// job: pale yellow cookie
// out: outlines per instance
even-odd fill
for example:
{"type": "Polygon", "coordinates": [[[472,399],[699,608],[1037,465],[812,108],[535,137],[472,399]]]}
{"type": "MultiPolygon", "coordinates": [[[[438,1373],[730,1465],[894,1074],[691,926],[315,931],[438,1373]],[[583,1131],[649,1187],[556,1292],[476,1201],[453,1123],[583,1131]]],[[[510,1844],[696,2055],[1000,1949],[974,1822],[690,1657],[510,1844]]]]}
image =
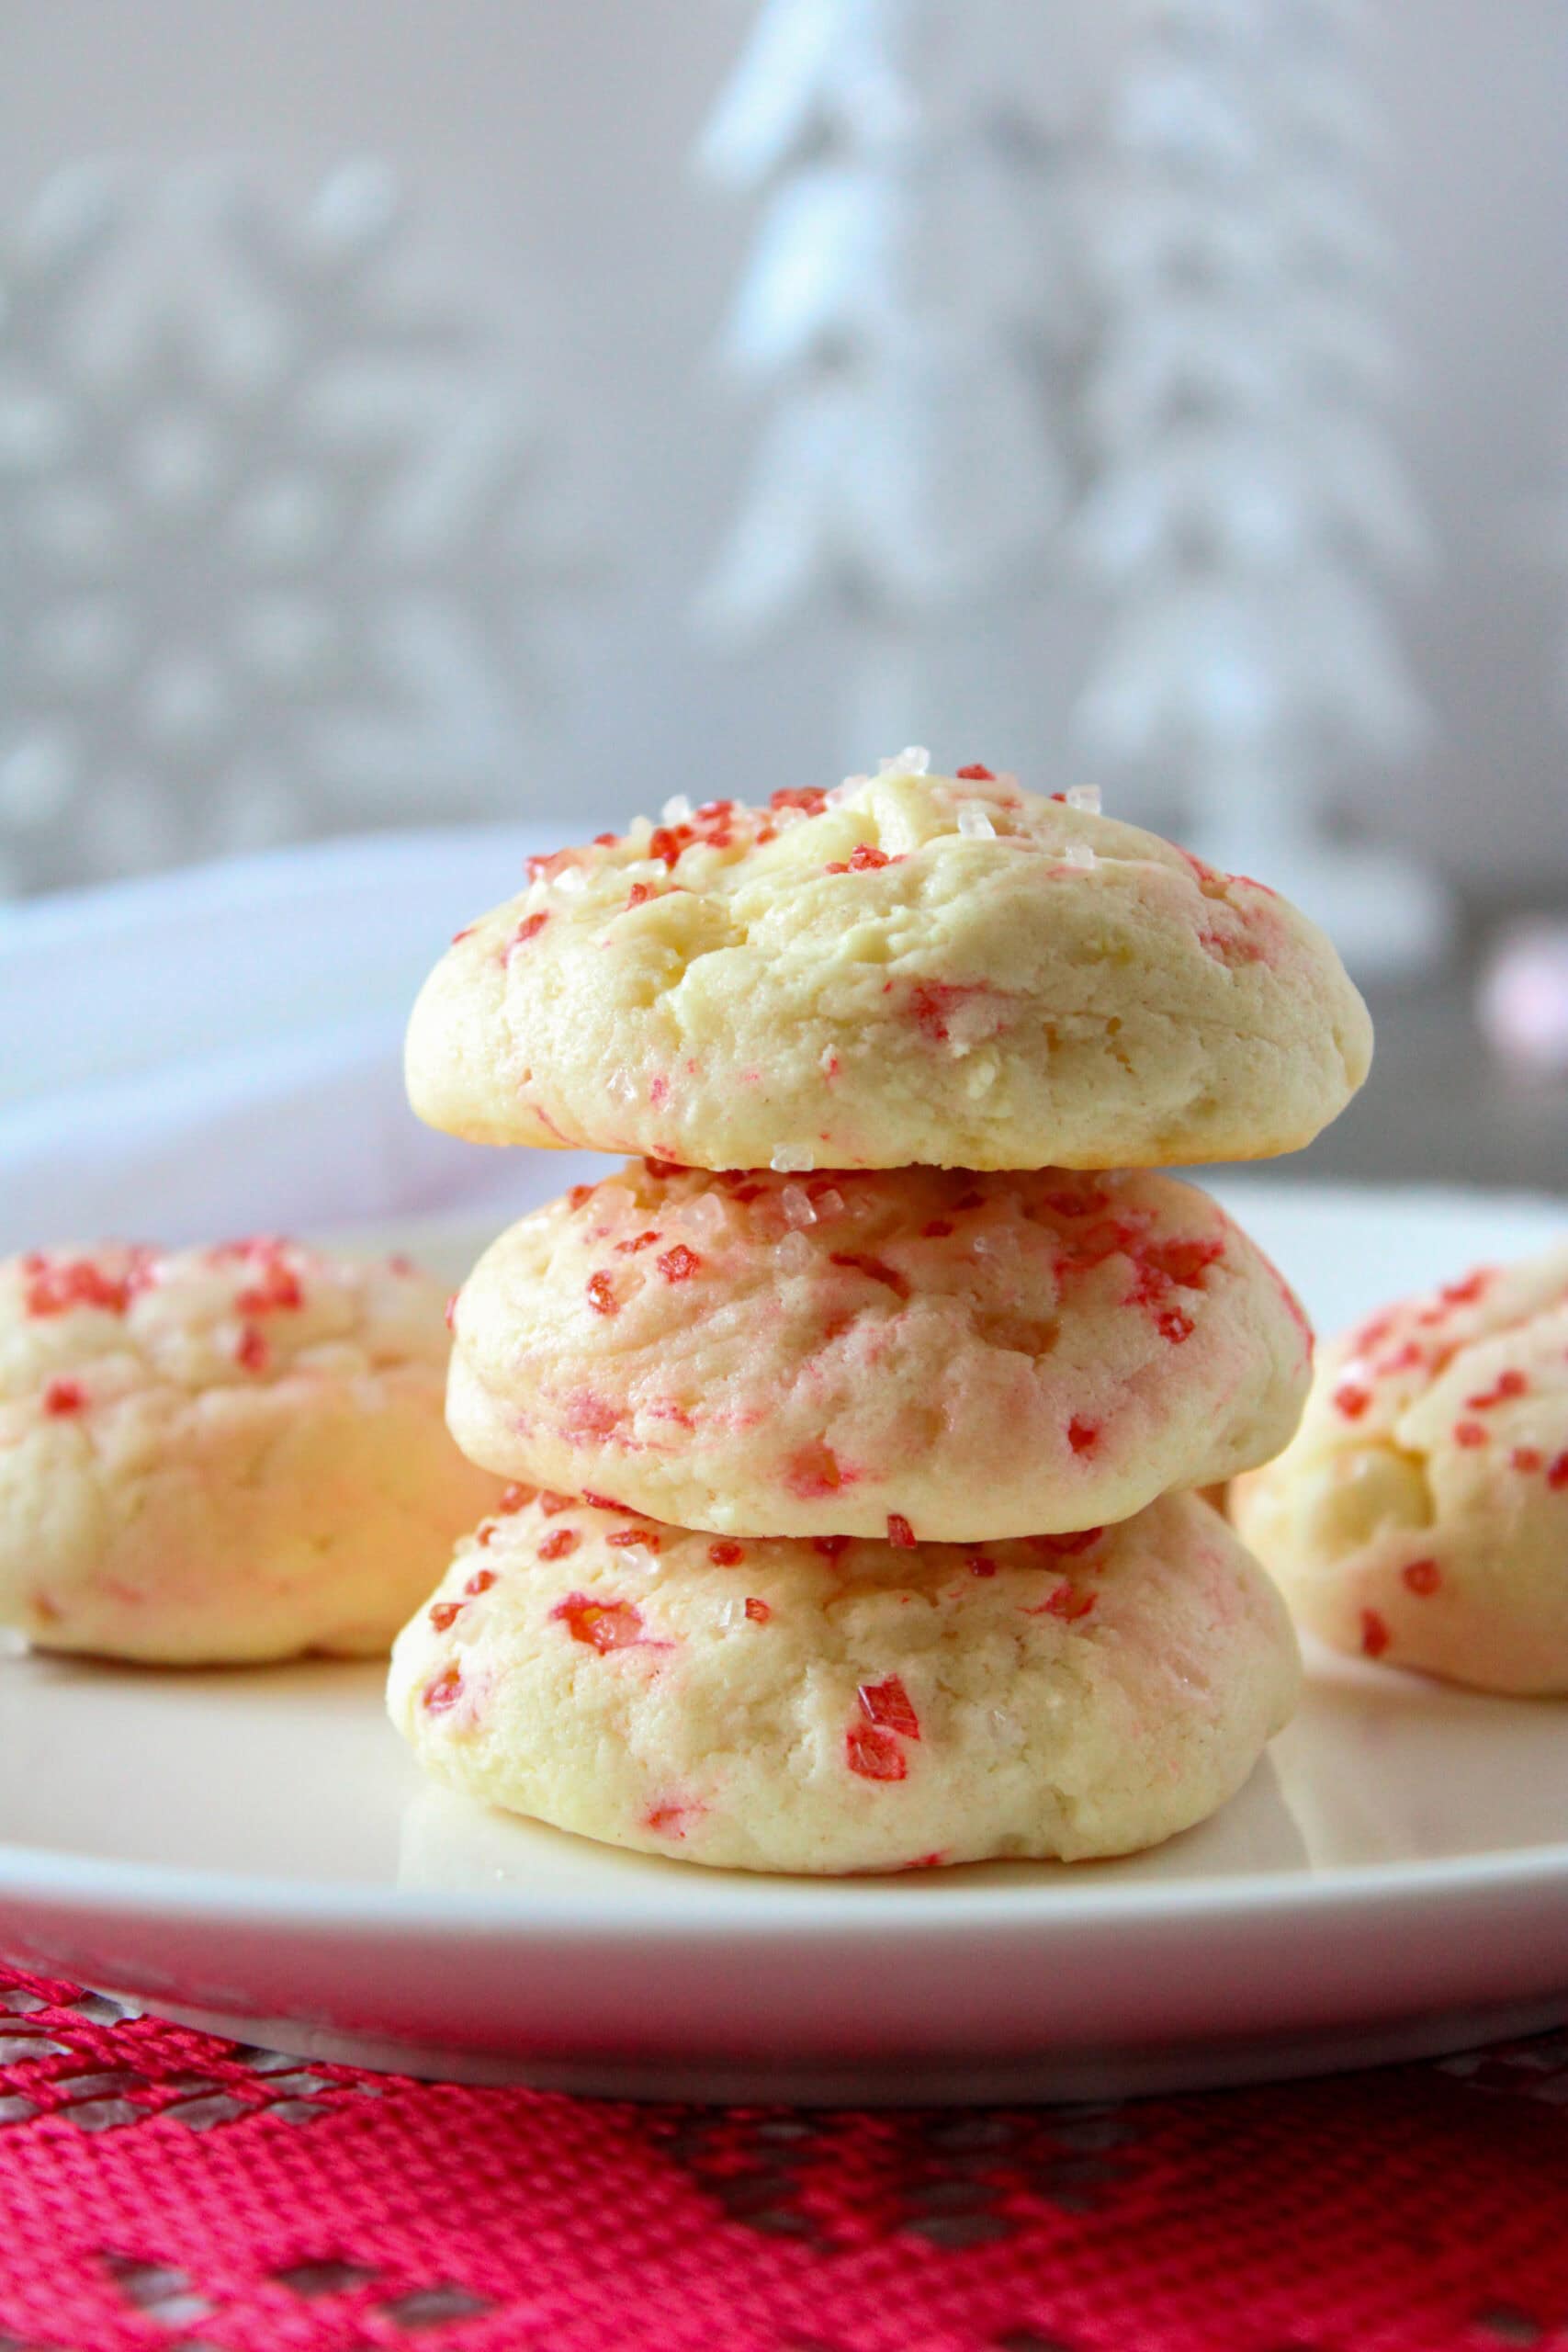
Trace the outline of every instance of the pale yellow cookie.
{"type": "Polygon", "coordinates": [[[984,1170],[1150,1165],[1263,1157],[1302,1147],[1341,1110],[1366,1075],[1371,1044],[1367,1012],[1326,938],[1290,904],[1256,882],[1221,875],[1153,835],[974,771],[956,779],[895,772],[833,792],[780,794],[762,810],[725,799],[536,862],[528,889],[461,933],[423,989],[409,1030],[406,1074],[413,1107],[428,1123],[477,1141],[629,1151],[710,1169],[955,1166],[984,1170]]]}
{"type": "Polygon", "coordinates": [[[438,1594],[398,1636],[388,1694],[393,1720],[433,1775],[477,1798],[605,1842],[729,1868],[824,1873],[895,1870],[998,1857],[1090,1858],[1154,1844],[1207,1816],[1238,1789],[1294,1705],[1300,1670],[1287,1616],[1275,1589],[1217,1516],[1195,1499],[1171,1497],[1099,1535],[914,1550],[849,1539],[744,1541],[697,1534],[550,1496],[517,1504],[463,1544],[438,1594]]]}
{"type": "Polygon", "coordinates": [[[1337,1648],[1495,1691],[1568,1692],[1568,1246],[1511,1266],[1484,1270],[1378,1313],[1325,1351],[1298,1436],[1282,1456],[1232,1487],[1231,1511],[1240,1532],[1280,1582],[1299,1620],[1337,1648]]]}
{"type": "Polygon", "coordinates": [[[0,1263],[0,1620],[42,1647],[174,1664],[259,1661],[310,1651],[358,1655],[384,1652],[399,1624],[439,1575],[458,1531],[496,1500],[501,1483],[464,1461],[444,1427],[441,1406],[447,1350],[440,1289],[403,1260],[360,1262],[269,1239],[166,1253],[116,1245],[34,1254],[0,1263]]]}
{"type": "Polygon", "coordinates": [[[1300,1309],[1276,1272],[1213,1200],[1159,1172],[976,1175],[934,1170],[722,1177],[636,1163],[525,1218],[491,1247],[458,1296],[448,1403],[449,1426],[466,1453],[493,1470],[572,1492],[595,1491],[680,1525],[737,1533],[885,1535],[895,1525],[926,1540],[956,1541],[1079,1528],[1129,1517],[1167,1489],[1211,1483],[1271,1456],[1291,1436],[1308,1386],[1311,1340],[1300,1309]]]}

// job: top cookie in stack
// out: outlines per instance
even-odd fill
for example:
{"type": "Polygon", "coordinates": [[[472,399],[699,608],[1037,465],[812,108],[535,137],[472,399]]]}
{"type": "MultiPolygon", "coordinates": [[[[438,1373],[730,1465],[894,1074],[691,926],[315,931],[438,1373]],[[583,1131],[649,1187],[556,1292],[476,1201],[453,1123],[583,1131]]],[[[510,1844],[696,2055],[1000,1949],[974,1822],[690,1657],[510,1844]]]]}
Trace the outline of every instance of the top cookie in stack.
{"type": "Polygon", "coordinates": [[[1342,1110],[1368,1071],[1371,1025],[1330,943],[1304,916],[1260,884],[1219,873],[1152,834],[1099,815],[1089,792],[1043,798],[979,766],[936,777],[914,751],[832,791],[782,791],[762,809],[731,800],[667,803],[662,820],[532,862],[529,888],[461,933],[423,989],[408,1036],[408,1086],[415,1110],[432,1125],[477,1141],[633,1153],[706,1170],[1134,1168],[1266,1157],[1301,1148],[1342,1110]]]}

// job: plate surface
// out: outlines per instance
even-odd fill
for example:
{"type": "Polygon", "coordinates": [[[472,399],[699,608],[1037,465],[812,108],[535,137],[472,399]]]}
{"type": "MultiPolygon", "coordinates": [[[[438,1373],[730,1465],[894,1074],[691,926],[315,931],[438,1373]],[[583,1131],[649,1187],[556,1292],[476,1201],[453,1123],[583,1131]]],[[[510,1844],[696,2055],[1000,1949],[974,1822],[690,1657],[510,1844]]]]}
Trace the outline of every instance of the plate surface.
{"type": "MultiPolygon", "coordinates": [[[[879,1881],[753,1880],[599,1849],[425,1787],[381,1712],[379,1668],[327,1665],[174,1676],[16,1654],[0,1657],[0,1949],[9,1957],[139,1996],[158,2008],[302,2053],[631,2095],[917,2100],[1108,2095],[1316,2070],[1454,2047],[1568,2018],[1568,1714],[1560,1704],[1490,1700],[1316,1654],[1304,1709],[1223,1815],[1152,1853],[1112,1864],[984,1866],[879,1881]]],[[[1257,1179],[1216,1186],[1294,1281],[1325,1331],[1404,1289],[1561,1237],[1568,1211],[1529,1201],[1269,1184],[1257,1179]]],[[[458,1271],[487,1236],[412,1224],[375,1238],[458,1271]]]]}

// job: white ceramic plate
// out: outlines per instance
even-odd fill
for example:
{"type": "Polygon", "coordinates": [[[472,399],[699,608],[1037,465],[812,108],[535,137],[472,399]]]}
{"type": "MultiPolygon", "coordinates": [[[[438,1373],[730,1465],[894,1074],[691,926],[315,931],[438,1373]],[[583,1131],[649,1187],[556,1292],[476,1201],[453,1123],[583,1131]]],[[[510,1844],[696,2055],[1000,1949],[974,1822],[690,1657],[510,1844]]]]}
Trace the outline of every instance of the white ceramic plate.
{"type": "MultiPolygon", "coordinates": [[[[1568,2018],[1568,1705],[1487,1700],[1318,1655],[1304,1711],[1222,1816],[1145,1857],[1075,1868],[1011,1864],[872,1881],[765,1880],[707,1872],[566,1838],[423,1786],[379,1709],[379,1669],[314,1665],[270,1671],[164,1675],[24,1656],[0,1657],[0,1948],[9,1956],[143,1998],[158,2008],[306,2054],[636,2095],[910,2100],[1100,2095],[1315,2070],[1447,2049],[1568,2018]]],[[[1529,1202],[1273,1185],[1256,1181],[1222,1187],[1327,1329],[1403,1289],[1560,1235],[1568,1212],[1529,1202]]],[[[483,1236],[410,1227],[396,1242],[457,1268],[483,1236]]]]}

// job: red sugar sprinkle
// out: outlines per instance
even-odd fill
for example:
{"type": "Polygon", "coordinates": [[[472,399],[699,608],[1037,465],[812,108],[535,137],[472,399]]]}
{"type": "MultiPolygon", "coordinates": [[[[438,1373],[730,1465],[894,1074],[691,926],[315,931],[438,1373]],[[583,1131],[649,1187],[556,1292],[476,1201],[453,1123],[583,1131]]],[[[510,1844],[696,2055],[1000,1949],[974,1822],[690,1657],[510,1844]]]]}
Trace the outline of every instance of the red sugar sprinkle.
{"type": "Polygon", "coordinates": [[[849,863],[849,870],[856,872],[881,870],[898,861],[874,845],[861,843],[852,851],[849,863]]]}
{"type": "Polygon", "coordinates": [[[1383,1654],[1388,1648],[1391,1639],[1390,1630],[1384,1619],[1375,1611],[1365,1609],[1360,1613],[1361,1648],[1368,1657],[1376,1657],[1383,1654]]]}
{"type": "Polygon", "coordinates": [[[642,1547],[656,1555],[660,1548],[661,1539],[658,1530],[638,1526],[613,1531],[604,1539],[607,1546],[617,1548],[642,1547]]]}
{"type": "Polygon", "coordinates": [[[243,1314],[258,1314],[279,1310],[298,1310],[303,1304],[301,1286],[295,1273],[276,1259],[264,1261],[260,1278],[239,1293],[235,1302],[237,1310],[243,1314]]]}
{"type": "Polygon", "coordinates": [[[447,1712],[457,1702],[462,1688],[460,1668],[455,1663],[447,1666],[424,1690],[423,1702],[427,1712],[437,1713],[447,1712]]]}
{"type": "Polygon", "coordinates": [[[461,1612],[461,1601],[448,1601],[435,1603],[428,1611],[429,1621],[434,1628],[440,1633],[449,1630],[461,1612]]]}
{"type": "Polygon", "coordinates": [[[477,926],[471,924],[460,930],[452,935],[451,944],[457,944],[472,935],[477,926]]]}
{"type": "Polygon", "coordinates": [[[1540,1450],[1532,1446],[1522,1445],[1513,1449],[1510,1456],[1511,1467],[1522,1474],[1532,1474],[1541,1469],[1544,1458],[1540,1450]]]}
{"type": "Polygon", "coordinates": [[[966,1555],[965,1566],[972,1576],[983,1578],[994,1577],[997,1572],[996,1564],[984,1552],[973,1551],[966,1555]]]}
{"type": "Polygon", "coordinates": [[[830,1560],[837,1559],[845,1550],[852,1539],[849,1535],[834,1534],[818,1536],[812,1539],[813,1549],[821,1555],[830,1560]]]}
{"type": "Polygon", "coordinates": [[[649,1228],[635,1237],[619,1242],[615,1245],[617,1254],[637,1254],[646,1248],[655,1245],[660,1237],[657,1229],[649,1228]]]}
{"type": "Polygon", "coordinates": [[[551,1619],[567,1623],[571,1638],[591,1646],[602,1654],[637,1644],[642,1633],[643,1621],[637,1609],[629,1602],[615,1600],[600,1603],[580,1591],[568,1596],[551,1611],[551,1619]]]}
{"type": "Polygon", "coordinates": [[[583,1502],[593,1508],[641,1520],[645,1515],[615,1499],[591,1490],[584,1489],[581,1498],[583,1502]]]}
{"type": "Polygon", "coordinates": [[[857,1693],[862,1710],[869,1722],[902,1736],[918,1740],[920,1736],[919,1719],[901,1679],[894,1675],[878,1683],[860,1685],[857,1693]]]}
{"type": "Polygon", "coordinates": [[[726,1567],[738,1566],[743,1560],[745,1555],[743,1544],[729,1539],[720,1539],[708,1545],[708,1558],[713,1564],[726,1567]]]}
{"type": "Polygon", "coordinates": [[[995,780],[993,773],[986,765],[976,763],[959,767],[955,772],[956,777],[962,780],[995,780]]]}
{"type": "Polygon", "coordinates": [[[1069,1583],[1064,1582],[1055,1587],[1041,1608],[1029,1613],[1047,1613],[1069,1622],[1083,1618],[1095,1608],[1097,1595],[1077,1596],[1069,1583]]]}
{"type": "Polygon", "coordinates": [[[1086,1454],[1093,1452],[1098,1443],[1100,1432],[1100,1425],[1076,1415],[1069,1422],[1067,1434],[1070,1446],[1075,1454],[1086,1454]]]}
{"type": "Polygon", "coordinates": [[[524,1483],[513,1482],[505,1487],[497,1505],[498,1511],[505,1515],[514,1514],[535,1499],[536,1490],[524,1483]]]}
{"type": "Polygon", "coordinates": [[[592,1184],[581,1183],[570,1188],[567,1196],[569,1205],[574,1210],[581,1210],[591,1198],[595,1188],[592,1184]]]}
{"type": "Polygon", "coordinates": [[[824,1442],[814,1441],[800,1448],[784,1464],[783,1482],[788,1491],[803,1499],[813,1499],[839,1490],[846,1483],[840,1464],[830,1448],[824,1442]]]}
{"type": "Polygon", "coordinates": [[[468,1580],[464,1589],[466,1594],[470,1597],[477,1597],[493,1587],[497,1581],[496,1572],[489,1568],[481,1568],[468,1580]]]}
{"type": "Polygon", "coordinates": [[[593,846],[615,846],[620,837],[612,831],[603,831],[593,837],[593,846]]]}
{"type": "Polygon", "coordinates": [[[1455,1424],[1452,1433],[1454,1443],[1462,1449],[1472,1449],[1485,1444],[1487,1433],[1483,1426],[1478,1422],[1464,1420],[1455,1424]]]}
{"type": "Polygon", "coordinates": [[[1555,1456],[1547,1468],[1546,1480],[1549,1488],[1559,1490],[1568,1487],[1568,1450],[1555,1456]]]}
{"type": "Polygon", "coordinates": [[[655,1833],[680,1838],[686,1834],[681,1826],[689,1808],[676,1804],[664,1804],[652,1808],[643,1816],[643,1826],[655,1833]]]}
{"type": "Polygon", "coordinates": [[[825,790],[818,787],[799,788],[785,788],[776,791],[771,796],[770,807],[775,810],[797,808],[811,816],[822,814],[828,805],[825,790]]]}
{"type": "Polygon", "coordinates": [[[887,1542],[896,1548],[916,1548],[916,1539],[909,1520],[902,1514],[893,1513],[888,1515],[886,1522],[887,1542]]]}
{"type": "Polygon", "coordinates": [[[564,1510],[574,1507],[579,1498],[573,1496],[551,1490],[540,1490],[536,1498],[543,1515],[553,1518],[564,1510]]]}
{"type": "Polygon", "coordinates": [[[1442,1301],[1450,1306],[1477,1302],[1493,1277],[1493,1269],[1483,1268],[1475,1271],[1462,1280],[1442,1287],[1438,1295],[1442,1301]]]}
{"type": "Polygon", "coordinates": [[[1529,1384],[1526,1375],[1518,1370],[1506,1370],[1500,1374],[1493,1388],[1474,1395],[1465,1400],[1468,1410],[1487,1410],[1505,1401],[1523,1396],[1528,1392],[1529,1384]]]}
{"type": "Polygon", "coordinates": [[[245,1325],[234,1350],[234,1359],[243,1369],[257,1374],[265,1366],[269,1353],[268,1344],[260,1330],[254,1325],[245,1325]]]}
{"type": "Polygon", "coordinates": [[[541,1541],[537,1550],[537,1556],[543,1561],[553,1561],[568,1555],[577,1548],[581,1540],[579,1532],[569,1528],[560,1528],[553,1531],[541,1541]]]}
{"type": "Polygon", "coordinates": [[[603,1316],[611,1317],[619,1311],[609,1274],[602,1270],[590,1276],[585,1286],[586,1295],[592,1309],[603,1316]]]}
{"type": "Polygon", "coordinates": [[[871,1725],[856,1724],[845,1734],[846,1758],[850,1770],[862,1777],[879,1781],[899,1781],[907,1777],[907,1759],[894,1735],[871,1725]]]}
{"type": "Polygon", "coordinates": [[[659,1272],[671,1283],[682,1282],[688,1279],[699,1271],[702,1261],[698,1255],[682,1243],[678,1243],[674,1248],[659,1257],[656,1262],[659,1272]]]}
{"type": "Polygon", "coordinates": [[[1180,1344],[1190,1337],[1195,1327],[1191,1317],[1180,1309],[1172,1308],[1162,1311],[1156,1317],[1156,1328],[1160,1336],[1172,1344],[1180,1344]]]}
{"type": "Polygon", "coordinates": [[[446,1299],[444,1311],[446,1325],[449,1331],[455,1331],[455,1324],[456,1311],[458,1300],[458,1292],[453,1292],[446,1299]]]}
{"type": "Polygon", "coordinates": [[[645,1157],[643,1163],[645,1173],[657,1181],[661,1181],[681,1173],[685,1172],[682,1164],[654,1157],[645,1157]]]}
{"type": "Polygon", "coordinates": [[[115,1313],[125,1313],[133,1292],[143,1285],[145,1276],[139,1265],[124,1277],[112,1277],[90,1260],[69,1261],[52,1264],[39,1257],[32,1257],[23,1261],[30,1278],[25,1298],[27,1313],[39,1317],[62,1313],[76,1306],[97,1306],[115,1313]]]}
{"type": "Polygon", "coordinates": [[[509,946],[513,949],[526,944],[538,935],[549,919],[547,910],[538,910],[525,917],[519,925],[509,946]]]}
{"type": "Polygon", "coordinates": [[[939,1217],[930,1221],[921,1229],[921,1238],[948,1238],[953,1234],[955,1228],[951,1221],[945,1218],[939,1217]]]}
{"type": "Polygon", "coordinates": [[[496,1522],[487,1521],[479,1526],[476,1532],[476,1543],[480,1547],[488,1547],[492,1541],[496,1531],[496,1522]]]}
{"type": "Polygon", "coordinates": [[[1337,1409],[1348,1419],[1357,1419],[1363,1415],[1371,1402],[1371,1392],[1352,1383],[1344,1383],[1334,1390],[1331,1400],[1337,1409]]]}
{"type": "Polygon", "coordinates": [[[630,910],[649,901],[654,895],[651,885],[639,881],[631,885],[626,903],[626,910],[630,910]]]}
{"type": "Polygon", "coordinates": [[[85,1392],[77,1382],[62,1378],[55,1378],[49,1381],[44,1391],[43,1404],[46,1414],[52,1417],[67,1417],[82,1410],[85,1403],[85,1392]]]}
{"type": "Polygon", "coordinates": [[[673,828],[660,826],[653,831],[649,846],[649,855],[663,862],[668,869],[672,869],[694,837],[690,829],[684,826],[673,828]]]}
{"type": "Polygon", "coordinates": [[[769,1622],[773,1613],[769,1604],[758,1598],[749,1597],[745,1600],[744,1609],[747,1619],[754,1623],[762,1623],[769,1622]]]}
{"type": "Polygon", "coordinates": [[[1438,1564],[1432,1558],[1423,1558],[1407,1564],[1402,1570],[1402,1581],[1413,1593],[1425,1597],[1436,1592],[1441,1580],[1438,1564]]]}
{"type": "Polygon", "coordinates": [[[857,1272],[890,1288],[900,1300],[907,1300],[910,1294],[910,1285],[906,1276],[879,1259],[863,1254],[849,1252],[832,1252],[829,1261],[834,1265],[857,1272]]]}

